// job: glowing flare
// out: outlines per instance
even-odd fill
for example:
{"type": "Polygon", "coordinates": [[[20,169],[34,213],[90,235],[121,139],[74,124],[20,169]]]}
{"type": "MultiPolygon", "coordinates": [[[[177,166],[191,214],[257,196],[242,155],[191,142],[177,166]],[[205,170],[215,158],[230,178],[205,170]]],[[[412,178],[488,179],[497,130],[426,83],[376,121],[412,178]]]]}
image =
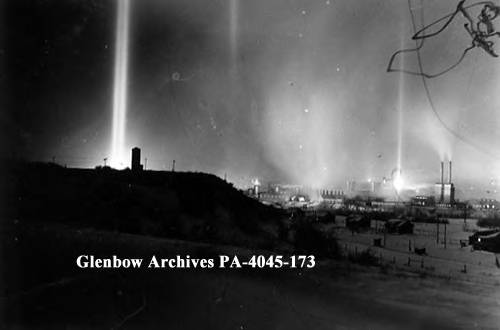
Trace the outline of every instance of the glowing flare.
{"type": "Polygon", "coordinates": [[[128,162],[126,156],[125,143],[125,131],[126,121],[127,99],[128,60],[129,26],[130,0],[118,0],[118,11],[116,29],[115,59],[114,68],[113,111],[112,134],[110,165],[116,168],[124,168],[128,162]]]}
{"type": "Polygon", "coordinates": [[[398,171],[395,175],[395,176],[393,180],[393,185],[397,192],[399,193],[404,187],[404,180],[402,176],[400,171],[398,171]]]}

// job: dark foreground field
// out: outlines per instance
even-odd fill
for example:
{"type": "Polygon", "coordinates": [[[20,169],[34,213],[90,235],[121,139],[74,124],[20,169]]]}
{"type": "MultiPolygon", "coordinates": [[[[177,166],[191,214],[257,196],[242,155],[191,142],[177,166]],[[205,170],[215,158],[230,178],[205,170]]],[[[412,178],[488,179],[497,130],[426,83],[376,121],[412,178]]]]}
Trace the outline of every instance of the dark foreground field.
{"type": "Polygon", "coordinates": [[[174,329],[427,329],[497,329],[500,324],[500,287],[449,281],[437,278],[424,278],[414,275],[392,271],[381,273],[379,269],[350,265],[343,262],[324,262],[312,271],[286,270],[260,271],[220,270],[216,271],[172,270],[154,270],[94,271],[77,269],[74,260],[80,254],[118,255],[124,257],[155,255],[165,257],[177,254],[206,255],[221,253],[234,253],[245,254],[251,251],[229,247],[221,247],[93,230],[77,230],[57,224],[38,226],[32,224],[8,223],[2,227],[2,273],[1,322],[2,328],[119,328],[140,329],[151,328],[174,329]]]}

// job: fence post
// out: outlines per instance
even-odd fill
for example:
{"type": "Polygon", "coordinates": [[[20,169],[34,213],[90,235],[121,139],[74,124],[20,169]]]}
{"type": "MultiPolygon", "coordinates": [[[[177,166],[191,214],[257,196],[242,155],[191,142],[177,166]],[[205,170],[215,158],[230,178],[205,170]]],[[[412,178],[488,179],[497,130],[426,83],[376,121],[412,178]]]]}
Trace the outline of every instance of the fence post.
{"type": "MultiPolygon", "coordinates": [[[[383,237],[384,243],[383,242],[384,246],[385,247],[386,247],[386,243],[387,235],[386,236],[387,232],[387,228],[388,227],[384,227],[383,231],[384,230],[383,234],[384,233],[383,237]]],[[[385,226],[385,224],[383,225],[385,226]]]]}
{"type": "Polygon", "coordinates": [[[444,226],[444,246],[445,250],[447,246],[446,242],[447,236],[447,225],[445,221],[444,226]]]}
{"type": "Polygon", "coordinates": [[[436,232],[436,243],[439,244],[439,217],[436,222],[437,227],[436,232]]]}
{"type": "Polygon", "coordinates": [[[408,258],[407,265],[410,266],[411,260],[409,256],[408,258]]]}

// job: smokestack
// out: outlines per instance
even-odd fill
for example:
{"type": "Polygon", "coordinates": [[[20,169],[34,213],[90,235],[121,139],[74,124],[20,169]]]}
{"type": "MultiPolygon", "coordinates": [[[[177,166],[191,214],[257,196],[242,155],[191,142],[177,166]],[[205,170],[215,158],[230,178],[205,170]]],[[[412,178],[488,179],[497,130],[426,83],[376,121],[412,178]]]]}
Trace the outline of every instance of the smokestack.
{"type": "Polygon", "coordinates": [[[445,162],[441,161],[441,180],[440,182],[443,186],[444,182],[444,163],[445,162]]]}
{"type": "Polygon", "coordinates": [[[449,184],[453,183],[452,182],[452,162],[450,159],[449,164],[449,184]]]}
{"type": "Polygon", "coordinates": [[[443,203],[444,201],[444,163],[445,162],[441,161],[441,180],[440,199],[440,203],[443,203]]]}

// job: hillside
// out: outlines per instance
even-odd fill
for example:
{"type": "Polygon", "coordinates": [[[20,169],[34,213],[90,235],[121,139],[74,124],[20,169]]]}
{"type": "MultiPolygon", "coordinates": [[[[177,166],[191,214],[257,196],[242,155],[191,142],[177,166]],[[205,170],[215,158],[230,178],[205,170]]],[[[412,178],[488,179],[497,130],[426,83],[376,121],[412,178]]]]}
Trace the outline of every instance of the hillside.
{"type": "Polygon", "coordinates": [[[69,225],[164,237],[242,245],[252,247],[272,247],[278,237],[284,216],[282,211],[262,204],[246,196],[228,183],[213,175],[202,173],[146,171],[135,173],[129,170],[116,170],[108,168],[88,169],[65,168],[54,164],[17,162],[4,163],[6,178],[5,183],[6,207],[2,212],[4,217],[27,222],[60,222],[69,225]]]}

